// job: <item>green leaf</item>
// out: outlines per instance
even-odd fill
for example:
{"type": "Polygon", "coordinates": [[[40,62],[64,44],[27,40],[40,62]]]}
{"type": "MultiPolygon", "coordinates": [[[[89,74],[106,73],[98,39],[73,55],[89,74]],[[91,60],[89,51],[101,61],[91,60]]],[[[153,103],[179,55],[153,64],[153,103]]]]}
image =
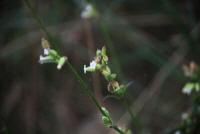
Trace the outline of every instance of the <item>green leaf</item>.
{"type": "Polygon", "coordinates": [[[119,97],[115,95],[108,95],[104,97],[103,100],[106,100],[108,98],[115,98],[119,99],[119,97]]]}

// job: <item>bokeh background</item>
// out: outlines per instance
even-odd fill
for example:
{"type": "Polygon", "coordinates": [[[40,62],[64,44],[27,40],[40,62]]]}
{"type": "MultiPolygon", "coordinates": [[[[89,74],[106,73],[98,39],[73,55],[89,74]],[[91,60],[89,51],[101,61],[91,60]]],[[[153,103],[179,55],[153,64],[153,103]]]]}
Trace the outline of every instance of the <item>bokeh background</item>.
{"type": "MultiPolygon", "coordinates": [[[[113,73],[117,73],[117,80],[122,84],[133,83],[127,90],[125,97],[135,115],[137,115],[142,132],[143,133],[161,134],[168,129],[177,127],[181,119],[181,114],[187,111],[191,104],[188,96],[181,93],[182,87],[187,80],[184,75],[182,69],[182,65],[187,65],[192,61],[200,64],[200,34],[200,0],[163,0],[159,1],[151,0],[94,0],[102,19],[97,18],[85,19],[81,18],[81,13],[85,7],[88,1],[76,0],[29,0],[41,18],[58,45],[62,53],[67,56],[69,61],[83,79],[100,103],[100,104],[108,109],[114,122],[121,127],[127,126],[134,130],[133,124],[125,108],[119,100],[113,98],[103,99],[106,96],[111,94],[107,90],[107,82],[99,72],[83,74],[83,66],[88,65],[95,55],[96,50],[106,46],[109,59],[109,65],[113,73]]],[[[43,37],[48,39],[24,1],[18,0],[0,0],[0,7],[0,105],[0,112],[1,120],[0,133],[6,133],[6,129],[12,134],[103,134],[110,134],[115,133],[101,122],[101,115],[89,96],[65,65],[61,70],[56,70],[56,64],[38,64],[39,57],[43,52],[41,45],[41,40],[43,37]]]]}

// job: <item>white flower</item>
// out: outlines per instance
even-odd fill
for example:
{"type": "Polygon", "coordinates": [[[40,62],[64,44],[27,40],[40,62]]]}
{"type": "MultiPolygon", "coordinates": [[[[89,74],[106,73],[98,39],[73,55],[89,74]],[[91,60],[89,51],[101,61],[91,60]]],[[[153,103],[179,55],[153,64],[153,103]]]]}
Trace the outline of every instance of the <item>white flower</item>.
{"type": "Polygon", "coordinates": [[[86,11],[90,11],[94,9],[93,8],[91,5],[87,5],[85,9],[86,11]]]}
{"type": "Polygon", "coordinates": [[[84,73],[86,73],[87,69],[85,64],[84,67],[84,73]]]}
{"type": "Polygon", "coordinates": [[[188,114],[187,113],[183,113],[181,116],[182,119],[184,120],[188,118],[188,114]]]}
{"type": "Polygon", "coordinates": [[[40,61],[44,60],[44,58],[41,54],[40,57],[40,61]]]}
{"type": "Polygon", "coordinates": [[[185,94],[191,95],[189,94],[191,94],[191,90],[186,88],[184,88],[182,92],[185,94]]]}
{"type": "Polygon", "coordinates": [[[173,134],[180,134],[182,133],[178,130],[173,134]]]}
{"type": "Polygon", "coordinates": [[[86,11],[83,11],[81,14],[82,19],[83,18],[87,18],[87,14],[86,11]]]}
{"type": "Polygon", "coordinates": [[[182,92],[183,93],[190,95],[194,87],[194,83],[188,83],[183,87],[182,92]]]}
{"type": "Polygon", "coordinates": [[[49,55],[49,50],[48,49],[44,49],[44,55],[49,55]]]}
{"type": "Polygon", "coordinates": [[[93,69],[97,68],[96,67],[96,62],[94,61],[93,60],[90,64],[90,68],[93,69]]]}
{"type": "Polygon", "coordinates": [[[88,4],[90,5],[87,5],[85,9],[82,11],[81,16],[83,18],[89,18],[91,13],[93,10],[93,9],[92,5],[88,4]]]}

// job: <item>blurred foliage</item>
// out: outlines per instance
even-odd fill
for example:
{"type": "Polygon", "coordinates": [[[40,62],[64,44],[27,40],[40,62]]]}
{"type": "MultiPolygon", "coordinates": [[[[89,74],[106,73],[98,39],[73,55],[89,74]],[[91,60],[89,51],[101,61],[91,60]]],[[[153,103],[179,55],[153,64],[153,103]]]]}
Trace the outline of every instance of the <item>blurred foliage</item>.
{"type": "MultiPolygon", "coordinates": [[[[173,1],[163,0],[159,1],[149,0],[88,0],[96,5],[102,17],[102,21],[107,29],[111,39],[116,57],[120,64],[123,78],[123,84],[133,82],[125,96],[132,109],[139,117],[144,133],[161,133],[168,128],[173,128],[181,119],[181,115],[191,105],[188,97],[182,94],[181,90],[186,80],[181,69],[183,65],[193,61],[200,65],[200,41],[199,37],[200,22],[199,24],[200,14],[199,8],[200,2],[197,0],[184,0],[173,1]]],[[[8,129],[10,133],[21,134],[42,134],[46,133],[51,134],[78,134],[80,133],[95,134],[109,133],[109,129],[101,123],[101,118],[98,114],[95,106],[89,97],[75,79],[69,70],[65,67],[61,70],[56,70],[56,64],[46,65],[38,64],[39,56],[42,52],[41,39],[46,36],[28,8],[23,1],[11,0],[0,0],[0,55],[0,112],[1,120],[0,133],[8,129]]],[[[122,126],[128,126],[133,129],[129,118],[126,114],[125,109],[119,101],[111,98],[103,101],[103,97],[110,94],[106,89],[107,82],[96,74],[97,77],[92,77],[90,73],[84,74],[82,65],[89,64],[90,58],[94,57],[96,49],[104,46],[108,46],[99,20],[94,18],[86,20],[81,19],[81,12],[85,7],[87,2],[79,0],[60,0],[56,1],[50,0],[30,0],[39,15],[56,41],[62,53],[68,57],[70,62],[104,106],[109,110],[113,121],[122,126]],[[93,41],[92,46],[88,45],[88,31],[92,31],[92,36],[89,36],[93,41]]],[[[114,66],[114,61],[109,65],[115,74],[118,68],[114,66]]],[[[107,55],[112,62],[113,54],[108,50],[107,55]]]]}

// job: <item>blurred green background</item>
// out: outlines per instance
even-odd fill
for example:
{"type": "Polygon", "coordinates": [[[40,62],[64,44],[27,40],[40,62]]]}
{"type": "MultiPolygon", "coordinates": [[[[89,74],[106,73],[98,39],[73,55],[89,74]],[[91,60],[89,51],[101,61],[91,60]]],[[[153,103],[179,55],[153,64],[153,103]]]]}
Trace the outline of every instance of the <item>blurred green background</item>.
{"type": "MultiPolygon", "coordinates": [[[[58,45],[62,53],[67,56],[69,61],[77,71],[94,94],[100,103],[109,110],[112,118],[117,125],[122,127],[127,126],[134,130],[130,117],[127,113],[125,108],[120,101],[113,98],[103,99],[105,96],[110,94],[107,90],[107,82],[99,72],[83,74],[83,65],[89,65],[89,63],[95,55],[96,50],[106,46],[109,59],[109,65],[113,73],[117,73],[117,79],[122,84],[133,83],[128,89],[125,98],[128,102],[134,114],[138,116],[139,121],[143,133],[161,134],[167,129],[176,127],[181,119],[181,114],[190,107],[190,100],[188,96],[181,93],[181,89],[186,81],[182,71],[182,65],[189,64],[189,62],[194,61],[198,64],[200,63],[200,4],[199,0],[179,0],[175,1],[163,0],[159,1],[151,0],[99,0],[93,1],[97,7],[102,19],[95,18],[87,19],[81,18],[81,13],[85,7],[88,1],[74,0],[29,0],[41,18],[58,45]]],[[[56,64],[38,64],[39,57],[43,52],[41,45],[41,38],[48,38],[43,31],[24,1],[16,0],[0,0],[0,95],[0,112],[1,120],[0,133],[5,133],[7,128],[13,134],[105,134],[113,134],[114,132],[101,122],[101,116],[93,102],[67,67],[63,67],[60,71],[56,69],[56,64]]]]}

